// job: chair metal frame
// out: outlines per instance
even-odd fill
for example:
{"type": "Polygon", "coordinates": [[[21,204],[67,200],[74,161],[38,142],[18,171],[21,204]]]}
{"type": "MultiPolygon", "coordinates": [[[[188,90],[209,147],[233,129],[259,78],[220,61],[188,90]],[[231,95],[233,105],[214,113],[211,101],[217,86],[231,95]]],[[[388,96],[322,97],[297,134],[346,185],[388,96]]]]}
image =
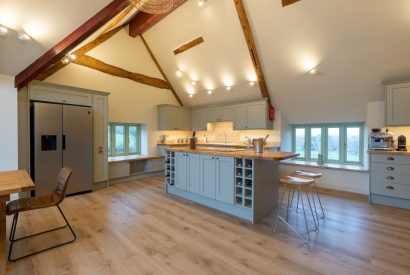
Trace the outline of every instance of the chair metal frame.
{"type": "Polygon", "coordinates": [[[14,262],[21,259],[47,251],[51,249],[65,245],[74,242],[77,238],[71,226],[60,207],[58,203],[56,206],[61,214],[66,223],[66,225],[64,226],[55,228],[41,232],[22,237],[15,239],[15,236],[17,225],[19,214],[19,212],[15,213],[13,216],[12,226],[11,227],[9,239],[10,243],[10,247],[8,255],[8,259],[10,262],[14,262]],[[32,253],[19,257],[12,259],[11,256],[14,243],[21,240],[40,235],[48,233],[54,231],[66,228],[68,226],[73,236],[73,239],[69,241],[52,246],[32,253]]]}

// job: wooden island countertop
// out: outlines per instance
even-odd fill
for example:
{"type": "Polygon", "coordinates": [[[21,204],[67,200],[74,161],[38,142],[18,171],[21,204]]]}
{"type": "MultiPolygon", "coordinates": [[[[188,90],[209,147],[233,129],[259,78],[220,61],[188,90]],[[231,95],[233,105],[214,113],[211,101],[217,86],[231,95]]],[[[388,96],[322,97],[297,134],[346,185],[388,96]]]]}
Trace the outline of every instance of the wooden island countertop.
{"type": "Polygon", "coordinates": [[[232,151],[228,150],[226,151],[222,150],[200,149],[178,148],[167,148],[166,151],[173,152],[178,152],[198,154],[214,155],[219,156],[224,156],[240,158],[255,159],[261,160],[280,161],[297,157],[299,154],[294,153],[290,152],[270,151],[265,151],[264,153],[258,154],[251,150],[244,150],[232,151]]]}

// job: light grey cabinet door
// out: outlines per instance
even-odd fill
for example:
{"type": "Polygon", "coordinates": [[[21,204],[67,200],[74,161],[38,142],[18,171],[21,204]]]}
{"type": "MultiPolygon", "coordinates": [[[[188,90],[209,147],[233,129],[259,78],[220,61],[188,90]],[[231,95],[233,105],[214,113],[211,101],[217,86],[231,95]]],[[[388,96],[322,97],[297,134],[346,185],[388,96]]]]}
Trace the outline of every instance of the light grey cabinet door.
{"type": "Polygon", "coordinates": [[[217,156],[216,159],[216,199],[230,204],[234,204],[234,158],[230,157],[221,157],[217,156]]]}
{"type": "Polygon", "coordinates": [[[99,182],[106,181],[108,178],[108,127],[107,129],[108,121],[108,97],[106,96],[94,95],[93,100],[93,115],[94,119],[93,123],[94,131],[94,182],[99,182]]]}
{"type": "Polygon", "coordinates": [[[267,125],[267,105],[265,101],[260,101],[262,102],[247,103],[246,106],[246,112],[247,122],[246,129],[266,129],[267,125]]]}
{"type": "Polygon", "coordinates": [[[386,125],[410,125],[410,107],[409,109],[410,101],[410,82],[408,83],[403,83],[387,85],[386,88],[386,125]]]}
{"type": "Polygon", "coordinates": [[[176,152],[175,155],[175,173],[176,178],[175,187],[185,190],[187,189],[188,175],[188,158],[186,153],[182,153],[176,152]]]}
{"type": "Polygon", "coordinates": [[[234,107],[232,106],[223,106],[225,107],[221,107],[220,114],[220,121],[234,121],[234,107]]]}
{"type": "Polygon", "coordinates": [[[244,104],[239,104],[241,105],[237,105],[233,106],[234,114],[234,121],[233,128],[236,130],[242,130],[246,129],[247,122],[246,121],[247,117],[246,116],[246,105],[244,104]]]}
{"type": "Polygon", "coordinates": [[[216,171],[215,158],[214,156],[206,155],[201,155],[200,158],[200,194],[206,197],[210,198],[215,199],[216,193],[216,171]]]}
{"type": "Polygon", "coordinates": [[[189,169],[188,170],[189,175],[188,176],[188,186],[187,190],[194,193],[200,193],[200,159],[199,154],[188,154],[189,169]]]}
{"type": "Polygon", "coordinates": [[[207,122],[216,122],[220,121],[220,108],[218,107],[213,108],[207,109],[209,114],[209,121],[207,122]]]}

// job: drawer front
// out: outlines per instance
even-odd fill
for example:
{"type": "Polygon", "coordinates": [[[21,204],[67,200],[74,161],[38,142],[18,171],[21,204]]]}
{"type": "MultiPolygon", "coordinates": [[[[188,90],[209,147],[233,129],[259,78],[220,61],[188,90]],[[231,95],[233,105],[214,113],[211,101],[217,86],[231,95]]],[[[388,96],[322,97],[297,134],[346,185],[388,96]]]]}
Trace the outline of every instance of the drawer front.
{"type": "Polygon", "coordinates": [[[371,163],[371,172],[383,173],[402,174],[406,175],[410,175],[410,165],[395,164],[377,163],[371,163]]]}
{"type": "Polygon", "coordinates": [[[30,99],[33,100],[51,102],[76,105],[92,106],[92,94],[78,92],[67,90],[58,89],[49,87],[44,87],[32,85],[30,87],[30,99]]]}
{"type": "Polygon", "coordinates": [[[410,165],[410,156],[399,155],[385,154],[371,154],[370,159],[372,163],[378,163],[397,164],[406,164],[410,165]]]}
{"type": "Polygon", "coordinates": [[[393,184],[387,183],[383,181],[378,181],[376,180],[371,182],[371,193],[376,194],[393,197],[406,199],[410,199],[410,187],[409,185],[397,184],[393,184]]]}
{"type": "Polygon", "coordinates": [[[371,180],[374,181],[383,181],[387,184],[398,184],[409,185],[410,187],[410,175],[401,174],[393,173],[379,173],[371,171],[371,180]]]}

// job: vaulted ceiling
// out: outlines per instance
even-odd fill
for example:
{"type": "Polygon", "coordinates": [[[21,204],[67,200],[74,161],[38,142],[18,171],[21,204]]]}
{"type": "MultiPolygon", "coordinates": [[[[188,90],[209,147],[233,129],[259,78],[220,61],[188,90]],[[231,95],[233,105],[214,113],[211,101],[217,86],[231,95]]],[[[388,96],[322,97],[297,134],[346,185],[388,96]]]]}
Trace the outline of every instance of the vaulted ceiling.
{"type": "MultiPolygon", "coordinates": [[[[388,0],[302,0],[284,8],[280,0],[244,0],[245,6],[252,29],[273,104],[281,109],[290,123],[317,122],[335,122],[364,121],[367,101],[383,99],[383,81],[410,78],[410,2],[406,0],[395,0],[394,5],[388,0]],[[317,69],[317,75],[308,74],[310,69],[317,69]]],[[[260,98],[261,94],[258,85],[250,86],[248,81],[255,80],[255,73],[233,0],[208,0],[203,7],[198,6],[196,0],[188,0],[185,4],[143,34],[145,38],[183,103],[190,106],[260,98]],[[178,55],[172,53],[176,48],[200,36],[204,37],[204,42],[178,55]],[[177,70],[183,71],[182,78],[176,75],[177,70]],[[234,86],[230,92],[225,89],[228,85],[234,86]],[[208,95],[207,90],[214,90],[213,95],[208,95]],[[191,99],[189,93],[195,94],[191,99]]],[[[33,36],[38,44],[33,42],[4,47],[12,37],[0,38],[0,58],[11,58],[7,65],[0,61],[0,73],[14,75],[87,19],[111,1],[75,1],[67,7],[59,1],[37,0],[33,7],[22,8],[16,1],[0,0],[0,24],[4,24],[3,7],[15,7],[17,11],[37,18],[35,10],[41,15],[44,9],[48,11],[41,19],[48,22],[47,39],[33,36]],[[27,57],[24,51],[20,47],[27,47],[27,57]]],[[[122,66],[131,69],[133,60],[122,66]]],[[[117,45],[117,51],[122,49],[117,45]]]]}

